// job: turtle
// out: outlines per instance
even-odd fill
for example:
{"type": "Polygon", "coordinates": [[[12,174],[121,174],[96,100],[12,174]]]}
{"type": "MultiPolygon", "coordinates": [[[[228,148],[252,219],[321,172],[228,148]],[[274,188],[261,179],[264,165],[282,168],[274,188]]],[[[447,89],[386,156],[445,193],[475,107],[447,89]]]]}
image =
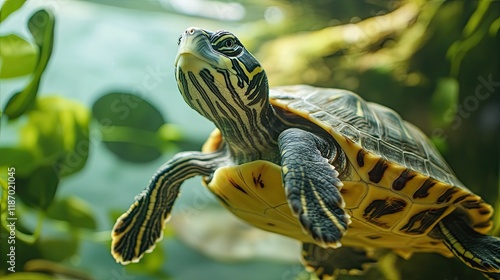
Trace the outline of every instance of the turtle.
{"type": "Polygon", "coordinates": [[[368,102],[349,90],[301,85],[269,87],[265,70],[234,34],[226,30],[212,31],[191,26],[178,39],[178,50],[175,60],[175,76],[180,93],[189,106],[214,124],[216,128],[200,150],[177,153],[157,170],[146,187],[126,212],[118,218],[112,231],[111,253],[117,262],[124,264],[138,261],[160,241],[183,182],[193,176],[202,176],[202,182],[225,208],[250,225],[295,239],[302,243],[302,261],[306,269],[321,279],[334,279],[341,273],[359,274],[375,264],[377,250],[389,250],[406,259],[414,252],[430,252],[460,259],[466,265],[481,272],[488,279],[500,279],[500,238],[487,234],[492,227],[493,208],[461,183],[435,147],[420,129],[403,120],[395,111],[378,104],[368,102]]]}

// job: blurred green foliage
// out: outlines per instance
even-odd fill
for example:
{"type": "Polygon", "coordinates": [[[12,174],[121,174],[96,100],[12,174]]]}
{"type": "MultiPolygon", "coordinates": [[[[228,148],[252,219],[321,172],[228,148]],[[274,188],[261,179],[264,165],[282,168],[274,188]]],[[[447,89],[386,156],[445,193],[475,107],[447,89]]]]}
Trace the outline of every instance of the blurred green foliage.
{"type": "MultiPolygon", "coordinates": [[[[27,25],[34,44],[14,33],[0,37],[0,79],[8,79],[26,76],[30,80],[23,89],[12,94],[3,109],[2,124],[18,132],[18,143],[0,146],[1,219],[2,223],[0,231],[2,245],[14,244],[16,258],[15,267],[2,265],[1,275],[11,272],[8,268],[15,269],[16,274],[10,274],[4,279],[53,279],[50,274],[69,279],[92,279],[89,273],[76,270],[64,264],[79,252],[83,236],[90,238],[97,228],[96,218],[88,202],[73,196],[57,199],[56,195],[61,179],[80,172],[84,168],[89,157],[92,141],[103,141],[112,152],[122,159],[133,162],[147,162],[157,158],[164,152],[177,146],[173,143],[181,138],[179,131],[175,126],[166,123],[160,112],[143,98],[127,93],[107,93],[95,103],[92,111],[78,101],[55,95],[39,96],[39,86],[52,53],[56,20],[50,10],[40,9],[29,18],[27,25]],[[59,234],[44,236],[40,234],[45,223],[63,223],[59,234]],[[33,226],[17,220],[15,229],[8,226],[8,219],[20,216],[35,216],[36,221],[33,226]],[[99,126],[102,135],[90,135],[91,125],[99,126]],[[124,101],[124,97],[128,98],[127,107],[114,107],[124,101]],[[9,235],[15,235],[15,243],[6,243],[9,235]],[[16,201],[13,210],[7,206],[16,201]],[[92,124],[92,112],[97,122],[92,124]],[[16,178],[12,185],[10,177],[16,178]]],[[[0,11],[0,22],[4,20],[22,6],[26,1],[10,0],[5,2],[0,11]]],[[[160,249],[155,262],[135,265],[136,270],[156,271],[164,258],[160,249]]],[[[9,256],[2,253],[0,260],[4,264],[9,260],[9,256]]]]}
{"type": "MultiPolygon", "coordinates": [[[[35,103],[39,85],[43,73],[51,56],[53,45],[54,27],[55,21],[51,13],[44,10],[40,10],[31,17],[28,22],[28,27],[38,48],[37,64],[34,70],[31,74],[31,82],[21,91],[13,95],[8,102],[3,113],[11,119],[17,118],[29,109],[35,103]]],[[[22,71],[15,73],[16,67],[23,65],[22,60],[18,62],[16,59],[22,59],[28,55],[16,55],[18,51],[19,45],[24,45],[23,49],[27,49],[29,53],[33,53],[27,45],[29,43],[21,39],[21,41],[15,41],[11,40],[6,42],[5,50],[13,50],[9,53],[6,53],[5,56],[10,64],[4,63],[6,69],[2,69],[2,73],[5,72],[5,77],[15,77],[16,75],[29,73],[31,66],[28,62],[22,71]],[[7,65],[15,65],[11,70],[7,65]]],[[[9,0],[7,3],[13,2],[9,0]]]]}
{"type": "Polygon", "coordinates": [[[10,35],[0,37],[0,55],[4,63],[2,63],[0,71],[0,78],[11,78],[31,74],[35,68],[37,56],[37,49],[32,45],[20,37],[14,34],[8,34],[10,35]]]}
{"type": "MultiPolygon", "coordinates": [[[[30,43],[15,34],[4,35],[1,40],[1,78],[12,78],[30,74],[30,81],[24,89],[12,95],[4,109],[2,118],[9,117],[9,124],[24,115],[23,124],[19,130],[19,141],[17,145],[0,147],[0,165],[2,169],[0,176],[0,183],[2,187],[1,214],[2,227],[0,232],[2,236],[2,243],[7,244],[5,237],[14,233],[16,238],[14,244],[16,256],[15,267],[9,266],[19,272],[28,261],[43,258],[57,262],[70,257],[75,254],[78,242],[75,238],[51,239],[40,240],[40,233],[43,221],[48,215],[58,219],[62,212],[74,228],[82,223],[95,224],[94,218],[85,203],[56,203],[59,212],[54,213],[53,201],[61,178],[79,171],[85,164],[88,154],[88,147],[80,144],[88,142],[89,112],[79,103],[56,96],[37,98],[38,90],[42,75],[49,61],[52,50],[55,20],[52,14],[46,10],[39,10],[30,17],[27,25],[36,45],[30,43]],[[28,229],[18,221],[14,230],[7,226],[7,217],[16,218],[21,213],[29,208],[38,213],[38,220],[34,231],[28,229]],[[9,184],[7,169],[14,168],[14,184],[9,184]],[[12,212],[7,206],[10,201],[15,201],[15,207],[12,212]],[[54,246],[61,249],[53,250],[54,246]],[[83,216],[88,220],[82,220],[83,216]]],[[[23,5],[24,1],[6,1],[0,11],[2,22],[9,15],[23,5]]],[[[33,273],[15,273],[8,277],[14,279],[47,279],[43,274],[33,273]]],[[[4,254],[0,257],[2,263],[6,263],[10,258],[4,254]]],[[[7,266],[2,266],[2,274],[7,273],[7,266]]],[[[50,274],[50,264],[47,268],[50,274]]]]}
{"type": "MultiPolygon", "coordinates": [[[[256,55],[266,70],[272,85],[302,83],[353,90],[369,101],[377,102],[393,108],[406,119],[424,130],[441,151],[459,177],[473,191],[499,208],[500,108],[500,3],[493,1],[425,1],[421,0],[391,1],[365,1],[291,0],[262,4],[251,1],[241,1],[251,9],[267,12],[263,16],[247,15],[253,19],[234,31],[256,55]]],[[[62,179],[82,173],[90,158],[96,142],[102,143],[116,157],[127,162],[144,163],[157,159],[168,151],[195,145],[182,137],[179,129],[165,118],[163,112],[144,98],[127,90],[103,93],[90,106],[54,93],[39,92],[39,87],[51,58],[56,31],[56,17],[48,10],[42,9],[34,12],[26,22],[30,38],[13,33],[0,36],[0,80],[24,78],[28,81],[21,90],[10,93],[3,111],[1,125],[17,133],[16,143],[0,146],[0,184],[2,188],[0,241],[3,247],[10,232],[6,222],[8,203],[8,167],[16,167],[16,215],[32,217],[16,223],[16,271],[24,271],[2,277],[6,279],[52,279],[56,277],[75,279],[93,279],[92,271],[81,271],[73,267],[72,262],[82,251],[82,245],[86,240],[109,249],[109,232],[98,232],[98,217],[89,202],[72,195],[61,197],[57,196],[62,179]],[[42,228],[53,227],[54,234],[42,234],[42,228]]],[[[481,276],[456,260],[430,254],[418,254],[406,261],[389,254],[383,256],[380,267],[367,273],[366,279],[412,279],[459,278],[476,279],[481,276]]],[[[159,246],[138,264],[127,265],[127,271],[162,279],[169,278],[162,270],[169,255],[159,246]]],[[[0,23],[4,21],[25,4],[25,0],[6,0],[0,10],[0,23]]],[[[495,234],[500,235],[500,216],[497,210],[495,234]]],[[[302,280],[310,277],[301,268],[296,274],[302,280]]],[[[2,265],[0,277],[7,273],[7,267],[2,265]]],[[[342,276],[342,279],[361,279],[357,276],[342,276]]],[[[0,262],[6,264],[6,254],[1,254],[0,262]]],[[[148,10],[156,10],[161,6],[155,3],[148,10]]],[[[194,19],[190,17],[186,21],[187,28],[194,19]]],[[[107,1],[119,5],[120,1],[107,1]]],[[[132,5],[130,1],[121,5],[132,5]]]]}

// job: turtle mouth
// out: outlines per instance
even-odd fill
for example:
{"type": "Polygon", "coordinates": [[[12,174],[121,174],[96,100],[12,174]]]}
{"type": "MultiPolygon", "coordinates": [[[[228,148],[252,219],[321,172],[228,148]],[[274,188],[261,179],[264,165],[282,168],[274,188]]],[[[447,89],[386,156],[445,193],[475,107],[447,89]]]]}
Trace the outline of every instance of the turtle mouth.
{"type": "Polygon", "coordinates": [[[191,62],[198,60],[209,64],[213,66],[214,63],[210,61],[203,56],[198,53],[191,45],[185,44],[181,46],[179,46],[178,52],[177,52],[174,64],[175,67],[184,66],[185,62],[186,59],[191,62]]]}
{"type": "Polygon", "coordinates": [[[179,45],[174,64],[177,69],[180,67],[187,70],[194,70],[193,72],[197,73],[196,68],[201,69],[206,67],[198,67],[203,64],[208,65],[214,69],[224,69],[233,74],[234,70],[230,68],[231,63],[223,59],[222,55],[213,49],[208,37],[208,31],[198,28],[188,28],[179,38],[178,45],[179,45]]]}
{"type": "Polygon", "coordinates": [[[195,64],[200,64],[200,62],[205,63],[211,66],[211,67],[215,67],[216,66],[212,63],[208,61],[203,57],[195,53],[189,52],[185,51],[187,52],[178,53],[175,60],[175,67],[178,68],[194,68],[195,64]]]}

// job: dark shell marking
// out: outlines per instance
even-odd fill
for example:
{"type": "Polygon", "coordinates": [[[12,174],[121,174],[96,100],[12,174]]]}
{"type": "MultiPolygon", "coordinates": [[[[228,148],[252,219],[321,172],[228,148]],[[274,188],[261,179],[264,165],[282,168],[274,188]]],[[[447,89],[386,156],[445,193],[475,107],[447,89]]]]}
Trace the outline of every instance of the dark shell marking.
{"type": "Polygon", "coordinates": [[[433,187],[436,183],[433,179],[429,178],[430,179],[425,180],[421,187],[414,193],[413,198],[415,199],[420,198],[424,198],[428,196],[429,194],[429,189],[433,187]]]}
{"type": "Polygon", "coordinates": [[[382,222],[380,222],[377,220],[383,216],[392,214],[403,211],[407,204],[407,202],[401,199],[392,197],[393,198],[388,197],[384,199],[378,199],[371,202],[369,206],[365,208],[363,217],[364,216],[367,221],[377,225],[385,228],[389,228],[389,226],[382,222]]]}
{"type": "Polygon", "coordinates": [[[366,153],[365,151],[360,149],[357,154],[356,160],[359,167],[363,167],[364,165],[364,158],[366,153]]]}
{"type": "Polygon", "coordinates": [[[394,190],[398,191],[402,190],[411,179],[415,177],[415,174],[410,171],[409,169],[405,169],[393,182],[392,187],[394,190]]]}
{"type": "Polygon", "coordinates": [[[439,197],[438,198],[436,202],[439,203],[449,202],[454,194],[459,191],[459,190],[453,187],[447,190],[439,197]]]}
{"type": "Polygon", "coordinates": [[[425,233],[428,229],[436,223],[442,216],[449,207],[444,207],[442,208],[432,208],[418,213],[410,218],[407,224],[400,229],[408,234],[416,235],[425,233]]]}
{"type": "Polygon", "coordinates": [[[378,161],[375,166],[368,174],[370,181],[374,182],[375,183],[379,183],[382,178],[383,178],[385,170],[387,169],[388,165],[388,163],[384,160],[382,159],[378,161]]]}

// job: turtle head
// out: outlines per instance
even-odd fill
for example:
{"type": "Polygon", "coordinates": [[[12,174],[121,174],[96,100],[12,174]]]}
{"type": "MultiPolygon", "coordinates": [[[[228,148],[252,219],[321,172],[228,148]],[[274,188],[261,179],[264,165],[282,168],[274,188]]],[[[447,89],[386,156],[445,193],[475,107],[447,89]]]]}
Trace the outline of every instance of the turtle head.
{"type": "Polygon", "coordinates": [[[258,159],[266,159],[273,160],[277,158],[277,138],[284,126],[277,117],[274,110],[269,101],[269,89],[265,72],[257,60],[241,43],[236,36],[227,31],[217,31],[213,32],[193,27],[187,29],[179,38],[179,47],[175,63],[175,75],[180,92],[188,105],[215,124],[221,133],[235,162],[246,162],[258,159]]]}
{"type": "Polygon", "coordinates": [[[248,115],[247,112],[261,112],[268,104],[268,86],[266,74],[257,60],[242,44],[234,34],[223,30],[213,32],[199,28],[191,27],[181,34],[178,43],[179,47],[175,61],[175,75],[179,89],[187,103],[200,114],[212,121],[220,128],[228,125],[227,121],[235,121],[240,116],[248,115]]]}

